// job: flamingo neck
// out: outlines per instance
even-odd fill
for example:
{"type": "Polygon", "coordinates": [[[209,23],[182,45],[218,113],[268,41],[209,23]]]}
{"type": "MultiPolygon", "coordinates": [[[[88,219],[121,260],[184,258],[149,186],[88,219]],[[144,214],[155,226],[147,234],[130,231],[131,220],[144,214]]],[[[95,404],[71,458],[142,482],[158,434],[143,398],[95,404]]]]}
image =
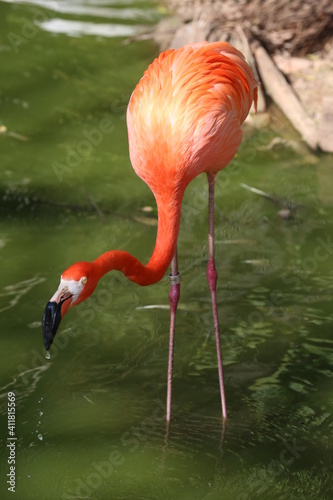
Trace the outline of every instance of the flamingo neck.
{"type": "Polygon", "coordinates": [[[175,253],[180,222],[181,206],[183,193],[177,195],[172,200],[168,195],[166,203],[163,197],[156,197],[158,212],[158,227],[155,247],[152,255],[148,263],[144,265],[135,257],[125,251],[113,250],[106,252],[96,259],[93,263],[100,279],[105,274],[112,270],[119,270],[130,280],[142,286],[149,285],[160,281],[165,274],[175,253]]]}

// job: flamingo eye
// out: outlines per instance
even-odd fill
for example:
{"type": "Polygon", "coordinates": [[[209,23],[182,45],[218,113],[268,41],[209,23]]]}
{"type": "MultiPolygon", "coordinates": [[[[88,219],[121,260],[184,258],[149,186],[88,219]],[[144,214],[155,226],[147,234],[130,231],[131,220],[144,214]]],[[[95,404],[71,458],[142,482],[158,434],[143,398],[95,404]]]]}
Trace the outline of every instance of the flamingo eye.
{"type": "Polygon", "coordinates": [[[80,281],[84,286],[87,282],[87,276],[86,278],[85,276],[81,278],[80,281]]]}

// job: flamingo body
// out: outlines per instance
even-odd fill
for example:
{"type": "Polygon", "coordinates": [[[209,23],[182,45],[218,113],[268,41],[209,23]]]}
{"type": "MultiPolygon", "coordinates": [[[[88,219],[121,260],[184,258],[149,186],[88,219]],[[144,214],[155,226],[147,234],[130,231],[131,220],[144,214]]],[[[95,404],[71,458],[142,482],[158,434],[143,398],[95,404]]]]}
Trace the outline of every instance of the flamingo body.
{"type": "Polygon", "coordinates": [[[148,68],[134,90],[129,103],[127,113],[130,158],[135,171],[148,185],[156,197],[169,198],[183,191],[191,180],[202,172],[216,173],[227,165],[235,155],[242,139],[241,125],[245,119],[256,96],[256,83],[249,68],[240,52],[227,43],[220,42],[210,44],[206,42],[184,46],[177,50],[169,50],[161,54],[148,68]]]}

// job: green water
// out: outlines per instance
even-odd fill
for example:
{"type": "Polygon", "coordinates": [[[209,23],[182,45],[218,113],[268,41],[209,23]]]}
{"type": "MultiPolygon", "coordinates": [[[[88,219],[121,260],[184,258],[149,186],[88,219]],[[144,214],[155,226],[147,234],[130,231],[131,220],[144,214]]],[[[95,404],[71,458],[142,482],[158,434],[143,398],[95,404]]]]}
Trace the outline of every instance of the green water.
{"type": "Polygon", "coordinates": [[[127,100],[146,66],[159,52],[151,41],[123,42],[157,20],[162,14],[157,5],[147,1],[116,0],[101,2],[0,2],[0,126],[1,169],[0,282],[1,342],[0,361],[1,431],[0,498],[183,499],[329,499],[333,498],[332,470],[332,312],[333,208],[332,157],[299,154],[284,146],[268,150],[274,130],[248,131],[238,157],[218,178],[216,190],[216,257],[219,275],[218,294],[229,418],[222,430],[210,297],[204,274],[207,260],[207,185],[204,175],[193,182],[185,196],[179,242],[179,256],[182,279],[181,301],[177,319],[172,423],[167,437],[164,423],[169,320],[167,279],[152,287],[140,288],[116,273],[105,276],[91,299],[68,313],[62,323],[49,359],[45,360],[40,323],[45,305],[57,288],[61,272],[76,260],[91,260],[110,248],[126,249],[146,263],[154,246],[157,217],[152,193],[131,169],[128,153],[125,113],[127,100]],[[15,495],[6,489],[9,471],[8,393],[15,393],[15,495]],[[283,220],[276,215],[280,207],[240,186],[242,182],[297,204],[293,220],[283,220]],[[153,206],[152,213],[141,210],[153,206]]]}

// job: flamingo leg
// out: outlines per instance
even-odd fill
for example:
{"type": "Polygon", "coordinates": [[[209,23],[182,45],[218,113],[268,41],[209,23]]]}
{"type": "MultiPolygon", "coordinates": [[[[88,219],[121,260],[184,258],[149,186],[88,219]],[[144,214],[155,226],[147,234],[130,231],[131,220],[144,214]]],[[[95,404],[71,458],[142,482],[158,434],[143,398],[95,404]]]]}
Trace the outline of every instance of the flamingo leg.
{"type": "Polygon", "coordinates": [[[220,390],[223,420],[227,418],[227,414],[225,396],[223,370],[222,357],[221,353],[220,336],[216,295],[217,271],[216,271],[214,255],[214,193],[216,174],[207,174],[209,186],[209,233],[208,237],[209,249],[209,256],[207,268],[207,281],[208,281],[211,293],[214,324],[216,342],[218,370],[220,390]]]}
{"type": "Polygon", "coordinates": [[[177,307],[180,296],[180,275],[178,271],[178,264],[177,247],[174,256],[171,263],[171,272],[169,275],[171,286],[169,295],[170,311],[170,323],[169,346],[168,368],[167,387],[166,417],[168,423],[170,422],[171,416],[172,385],[173,369],[174,335],[175,337],[175,320],[177,307]]]}

